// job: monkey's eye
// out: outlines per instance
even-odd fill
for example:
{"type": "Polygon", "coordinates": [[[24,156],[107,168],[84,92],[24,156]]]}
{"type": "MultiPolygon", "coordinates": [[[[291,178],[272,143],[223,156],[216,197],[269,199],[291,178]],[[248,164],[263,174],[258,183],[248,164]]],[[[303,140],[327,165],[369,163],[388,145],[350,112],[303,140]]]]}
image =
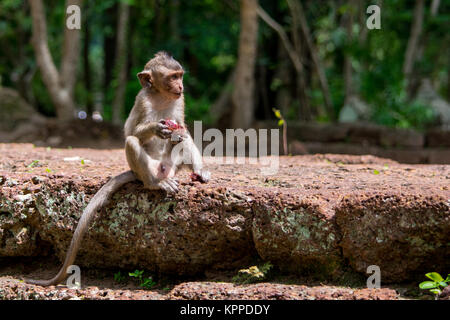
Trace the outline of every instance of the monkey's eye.
{"type": "Polygon", "coordinates": [[[171,78],[171,80],[177,80],[178,79],[178,75],[172,75],[171,78]]]}

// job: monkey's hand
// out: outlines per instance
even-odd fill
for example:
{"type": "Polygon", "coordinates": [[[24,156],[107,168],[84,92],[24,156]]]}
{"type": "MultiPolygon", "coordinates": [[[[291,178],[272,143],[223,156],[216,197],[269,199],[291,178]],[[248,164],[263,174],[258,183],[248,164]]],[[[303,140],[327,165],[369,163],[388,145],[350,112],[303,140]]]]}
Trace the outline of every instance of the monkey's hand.
{"type": "Polygon", "coordinates": [[[170,139],[172,144],[177,144],[185,140],[187,137],[184,129],[178,129],[173,131],[170,139]]]}
{"type": "Polygon", "coordinates": [[[162,139],[169,139],[172,135],[172,130],[163,122],[166,120],[160,120],[155,127],[155,134],[162,139]]]}

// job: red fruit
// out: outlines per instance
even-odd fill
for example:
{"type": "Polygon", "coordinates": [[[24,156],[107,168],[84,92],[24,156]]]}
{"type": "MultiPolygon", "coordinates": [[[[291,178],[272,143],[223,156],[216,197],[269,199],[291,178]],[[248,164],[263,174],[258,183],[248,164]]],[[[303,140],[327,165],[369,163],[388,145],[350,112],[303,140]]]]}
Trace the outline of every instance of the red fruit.
{"type": "Polygon", "coordinates": [[[173,131],[174,130],[181,129],[184,127],[180,125],[174,120],[170,119],[166,119],[161,122],[169,128],[169,129],[173,131]]]}

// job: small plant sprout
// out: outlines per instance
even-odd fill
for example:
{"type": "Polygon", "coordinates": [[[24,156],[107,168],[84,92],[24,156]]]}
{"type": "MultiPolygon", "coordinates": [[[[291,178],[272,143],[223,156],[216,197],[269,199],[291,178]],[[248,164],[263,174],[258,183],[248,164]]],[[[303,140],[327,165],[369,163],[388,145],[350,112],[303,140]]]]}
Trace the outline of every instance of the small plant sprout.
{"type": "Polygon", "coordinates": [[[238,275],[234,277],[233,276],[233,281],[239,283],[245,284],[249,283],[253,283],[262,281],[266,279],[269,272],[272,268],[273,267],[271,263],[267,262],[261,266],[251,266],[251,267],[247,269],[243,269],[239,270],[238,275]]]}
{"type": "Polygon", "coordinates": [[[427,290],[434,294],[435,294],[436,299],[440,294],[442,291],[441,292],[441,288],[447,287],[450,282],[450,274],[448,274],[446,279],[444,280],[440,274],[436,272],[431,272],[424,275],[433,281],[425,281],[419,284],[420,289],[427,290]]]}
{"type": "Polygon", "coordinates": [[[155,286],[157,282],[153,281],[152,277],[148,277],[143,279],[143,282],[140,283],[140,286],[144,288],[149,289],[155,286]]]}
{"type": "Polygon", "coordinates": [[[142,278],[144,271],[145,270],[135,270],[134,272],[130,272],[129,275],[129,276],[134,277],[140,279],[138,280],[142,279],[142,278]]]}
{"type": "Polygon", "coordinates": [[[150,277],[144,278],[143,273],[144,275],[144,270],[135,270],[134,272],[130,272],[129,275],[130,276],[138,279],[139,283],[139,286],[145,288],[145,289],[149,289],[156,285],[156,282],[153,281],[152,277],[150,277]]]}
{"type": "Polygon", "coordinates": [[[287,138],[287,123],[280,111],[280,110],[273,108],[273,111],[278,120],[278,126],[283,127],[283,145],[284,155],[288,155],[287,138]]]}
{"type": "Polygon", "coordinates": [[[34,160],[26,167],[31,168],[33,168],[39,166],[39,160],[34,160]]]}
{"type": "Polygon", "coordinates": [[[120,272],[122,271],[118,271],[118,272],[114,274],[114,280],[118,283],[122,283],[126,282],[126,277],[125,275],[120,272]]]}

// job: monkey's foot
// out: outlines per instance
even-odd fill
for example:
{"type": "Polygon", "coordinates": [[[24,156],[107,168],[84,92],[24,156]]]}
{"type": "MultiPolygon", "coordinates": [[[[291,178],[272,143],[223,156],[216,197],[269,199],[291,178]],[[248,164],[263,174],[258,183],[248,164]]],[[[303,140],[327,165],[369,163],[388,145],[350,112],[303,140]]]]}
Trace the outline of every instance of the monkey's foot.
{"type": "Polygon", "coordinates": [[[159,187],[169,193],[174,193],[178,192],[178,182],[176,179],[172,178],[165,178],[158,183],[158,187],[159,187]]]}
{"type": "Polygon", "coordinates": [[[194,181],[198,181],[202,183],[207,183],[210,179],[211,175],[209,171],[200,170],[199,172],[192,172],[190,176],[193,182],[194,181]]]}

